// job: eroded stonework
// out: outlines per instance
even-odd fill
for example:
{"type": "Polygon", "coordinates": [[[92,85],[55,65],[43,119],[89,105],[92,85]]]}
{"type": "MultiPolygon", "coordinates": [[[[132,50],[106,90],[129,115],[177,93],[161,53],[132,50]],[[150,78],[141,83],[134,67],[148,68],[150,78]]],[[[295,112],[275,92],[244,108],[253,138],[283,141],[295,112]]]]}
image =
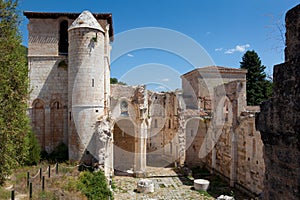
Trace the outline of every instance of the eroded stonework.
{"type": "Polygon", "coordinates": [[[264,145],[264,155],[266,166],[266,170],[263,195],[264,199],[300,199],[300,111],[300,36],[300,4],[287,12],[286,17],[286,36],[285,63],[274,66],[274,71],[273,76],[274,84],[273,97],[261,105],[261,112],[257,118],[257,126],[260,131],[264,145]]]}
{"type": "Polygon", "coordinates": [[[61,141],[69,147],[69,159],[75,161],[87,164],[97,163],[103,167],[107,176],[117,173],[132,173],[139,177],[147,175],[147,167],[185,166],[190,167],[205,166],[213,173],[219,173],[230,182],[231,186],[236,186],[256,194],[261,193],[263,187],[264,161],[262,155],[263,146],[259,132],[255,130],[255,113],[259,112],[258,108],[246,106],[246,70],[212,66],[196,69],[181,76],[182,80],[182,91],[158,92],[148,91],[145,86],[110,85],[110,43],[113,37],[111,14],[71,13],[40,13],[24,12],[29,19],[29,71],[30,83],[33,90],[30,96],[29,107],[33,129],[44,151],[51,152],[61,141]]]}

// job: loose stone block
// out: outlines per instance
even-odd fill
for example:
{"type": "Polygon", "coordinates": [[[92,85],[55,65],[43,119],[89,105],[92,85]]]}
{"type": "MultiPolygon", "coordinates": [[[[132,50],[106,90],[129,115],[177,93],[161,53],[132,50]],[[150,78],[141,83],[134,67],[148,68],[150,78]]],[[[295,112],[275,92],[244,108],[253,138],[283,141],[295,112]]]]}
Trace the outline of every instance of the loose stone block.
{"type": "Polygon", "coordinates": [[[194,186],[195,190],[198,190],[207,191],[208,188],[210,183],[208,180],[202,179],[195,179],[194,182],[194,186]]]}
{"type": "Polygon", "coordinates": [[[138,181],[137,186],[137,191],[141,193],[153,193],[154,191],[154,184],[152,180],[146,179],[142,179],[138,181]]]}

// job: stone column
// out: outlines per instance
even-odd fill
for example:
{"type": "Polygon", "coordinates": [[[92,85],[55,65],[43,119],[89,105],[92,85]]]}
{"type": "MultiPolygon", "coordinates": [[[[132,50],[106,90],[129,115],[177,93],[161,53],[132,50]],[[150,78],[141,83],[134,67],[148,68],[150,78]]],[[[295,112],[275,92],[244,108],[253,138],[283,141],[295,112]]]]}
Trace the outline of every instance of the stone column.
{"type": "Polygon", "coordinates": [[[63,116],[64,122],[63,127],[64,131],[63,129],[64,136],[63,141],[68,147],[68,120],[69,122],[68,113],[68,108],[69,107],[65,106],[63,108],[63,116]]]}
{"type": "Polygon", "coordinates": [[[51,123],[50,125],[51,121],[50,117],[51,115],[51,110],[49,106],[47,104],[45,107],[45,130],[43,139],[43,143],[46,151],[49,153],[53,150],[53,136],[51,134],[51,123]]]}
{"type": "Polygon", "coordinates": [[[141,124],[139,126],[137,131],[136,132],[136,141],[135,160],[135,167],[134,172],[136,177],[144,177],[146,172],[146,145],[147,131],[147,127],[145,121],[143,120],[141,124]]]}
{"type": "Polygon", "coordinates": [[[237,151],[238,153],[237,146],[237,136],[235,132],[231,130],[230,137],[231,135],[231,158],[230,175],[230,186],[233,187],[235,186],[237,175],[237,151]]]}

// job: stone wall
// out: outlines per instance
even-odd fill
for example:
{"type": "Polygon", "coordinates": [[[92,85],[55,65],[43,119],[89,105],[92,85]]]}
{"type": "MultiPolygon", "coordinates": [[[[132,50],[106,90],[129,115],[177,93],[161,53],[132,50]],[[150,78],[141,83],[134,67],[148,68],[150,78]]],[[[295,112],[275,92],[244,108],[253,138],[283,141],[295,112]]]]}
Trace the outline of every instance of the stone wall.
{"type": "Polygon", "coordinates": [[[200,111],[187,111],[185,133],[186,131],[186,164],[191,167],[196,166],[206,166],[213,172],[220,174],[229,181],[231,186],[238,187],[248,192],[258,195],[262,192],[263,186],[263,179],[265,168],[263,157],[263,144],[261,138],[260,132],[255,130],[255,113],[259,112],[259,107],[246,107],[246,84],[245,80],[236,80],[225,84],[214,87],[214,104],[212,116],[206,115],[200,111]]]}
{"type": "Polygon", "coordinates": [[[236,80],[246,80],[246,74],[247,70],[242,69],[228,68],[217,66],[210,66],[208,67],[198,68],[187,73],[181,76],[182,81],[183,97],[185,101],[187,108],[196,109],[204,109],[205,103],[203,100],[209,102],[209,101],[213,102],[214,92],[214,87],[236,80]]]}
{"type": "Polygon", "coordinates": [[[35,132],[43,150],[50,152],[61,142],[67,143],[68,139],[67,129],[68,131],[68,112],[67,108],[68,90],[68,73],[66,67],[59,66],[59,62],[66,60],[66,57],[62,56],[54,57],[33,57],[31,56],[28,58],[29,68],[30,86],[31,90],[29,102],[29,111],[32,121],[33,131],[35,132]]]}
{"type": "MultiPolygon", "coordinates": [[[[29,12],[24,12],[24,14],[29,20],[28,29],[29,33],[28,42],[28,61],[30,84],[31,93],[29,98],[29,114],[31,118],[31,123],[34,131],[41,145],[42,149],[50,153],[58,144],[62,142],[66,144],[78,141],[75,137],[69,137],[68,132],[70,129],[68,122],[72,119],[71,112],[71,107],[67,105],[72,100],[67,96],[71,94],[68,91],[68,71],[69,67],[68,62],[68,34],[67,30],[72,23],[79,15],[79,13],[51,13],[29,12]],[[65,45],[64,52],[60,52],[62,39],[64,37],[65,45]]],[[[109,67],[109,54],[110,48],[109,43],[111,39],[109,37],[113,35],[112,26],[108,26],[108,21],[111,21],[111,14],[96,14],[97,20],[101,29],[105,30],[104,44],[102,44],[104,51],[104,64],[100,64],[107,70],[109,67]]],[[[110,73],[108,71],[103,81],[107,89],[104,99],[104,104],[109,104],[108,99],[110,91],[108,86],[110,73]]],[[[95,77],[94,85],[99,85],[95,77]]],[[[71,52],[75,52],[76,50],[71,49],[71,52]]],[[[99,34],[98,42],[101,39],[99,34]]],[[[92,65],[98,65],[93,63],[92,65]]]]}
{"type": "Polygon", "coordinates": [[[262,192],[264,185],[263,183],[265,170],[265,164],[263,156],[263,148],[264,146],[262,141],[260,132],[255,129],[255,113],[259,112],[259,110],[255,112],[250,111],[243,113],[239,119],[239,123],[238,127],[236,127],[235,131],[237,134],[237,166],[236,179],[238,186],[243,187],[254,193],[258,195],[262,192]]]}
{"type": "Polygon", "coordinates": [[[178,138],[178,129],[179,125],[178,118],[178,100],[177,96],[175,92],[170,92],[160,93],[148,91],[148,103],[149,107],[148,111],[149,125],[148,129],[147,146],[147,161],[149,165],[152,165],[164,167],[169,165],[175,162],[178,158],[179,145],[178,138]]]}
{"type": "Polygon", "coordinates": [[[110,103],[111,117],[113,124],[114,152],[114,166],[115,170],[125,172],[129,170],[134,172],[137,176],[145,174],[146,168],[146,146],[148,118],[148,103],[147,92],[145,92],[145,86],[132,86],[113,84],[111,87],[111,94],[110,103]]]}
{"type": "Polygon", "coordinates": [[[287,12],[286,17],[286,48],[285,52],[286,56],[286,62],[274,67],[273,77],[274,83],[273,97],[261,105],[261,112],[257,118],[257,127],[261,133],[264,146],[264,155],[266,166],[266,171],[264,183],[264,189],[263,193],[264,199],[286,199],[295,200],[300,198],[300,113],[300,62],[300,37],[300,5],[299,5],[287,12]]]}

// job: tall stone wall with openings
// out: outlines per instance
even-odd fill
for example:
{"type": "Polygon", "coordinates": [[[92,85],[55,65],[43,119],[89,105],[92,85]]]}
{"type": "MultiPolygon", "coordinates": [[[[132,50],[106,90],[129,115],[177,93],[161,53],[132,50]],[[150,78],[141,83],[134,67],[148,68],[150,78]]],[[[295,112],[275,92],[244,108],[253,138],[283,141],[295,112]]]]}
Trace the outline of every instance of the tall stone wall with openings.
{"type": "Polygon", "coordinates": [[[177,160],[179,148],[178,133],[179,122],[178,121],[178,100],[176,92],[167,92],[161,93],[148,91],[148,103],[149,107],[148,112],[149,122],[147,142],[147,160],[149,165],[165,167],[177,160]]]}
{"type": "Polygon", "coordinates": [[[42,150],[50,152],[61,142],[68,143],[68,136],[67,132],[68,128],[68,113],[67,109],[68,99],[68,73],[67,56],[59,54],[59,23],[64,20],[68,23],[70,23],[67,18],[49,19],[34,18],[29,20],[28,29],[29,33],[28,46],[28,63],[31,92],[29,98],[29,112],[34,133],[35,133],[40,143],[42,150]]]}
{"type": "MultiPolygon", "coordinates": [[[[70,66],[68,60],[70,56],[68,47],[70,40],[68,29],[72,23],[81,13],[60,13],[38,12],[29,12],[25,11],[24,14],[29,20],[28,29],[29,34],[28,39],[28,62],[30,85],[31,92],[29,96],[29,100],[28,105],[32,128],[38,139],[42,149],[50,153],[62,142],[67,145],[75,137],[70,137],[68,133],[70,126],[69,122],[72,118],[71,113],[71,108],[69,105],[71,100],[68,95],[72,96],[68,90],[69,79],[68,70],[73,66],[70,66]]],[[[104,97],[104,104],[106,108],[109,103],[108,99],[109,93],[109,78],[110,74],[108,70],[109,66],[109,62],[110,46],[109,42],[113,40],[112,17],[110,13],[103,14],[93,14],[96,19],[97,23],[102,28],[105,33],[105,38],[99,36],[97,39],[98,43],[105,41],[103,45],[104,53],[102,67],[107,68],[102,86],[106,89],[104,97]]],[[[99,85],[98,79],[95,77],[94,86],[99,85]]],[[[91,85],[93,80],[89,80],[87,85],[91,85]]]]}
{"type": "Polygon", "coordinates": [[[295,200],[300,198],[300,111],[300,4],[287,12],[286,17],[286,38],[285,63],[274,66],[273,78],[274,84],[273,97],[261,105],[261,112],[257,118],[257,127],[261,134],[264,145],[264,157],[266,165],[266,170],[263,195],[265,199],[286,199],[295,200]]]}
{"type": "Polygon", "coordinates": [[[186,109],[185,114],[185,126],[186,152],[185,159],[186,163],[189,167],[198,166],[205,166],[213,172],[221,175],[230,182],[231,186],[238,187],[243,190],[258,196],[262,192],[263,186],[263,180],[265,168],[263,157],[263,145],[259,131],[255,130],[255,114],[259,111],[259,107],[246,107],[246,81],[241,79],[222,84],[214,87],[212,115],[201,110],[196,110],[186,109]]]}
{"type": "Polygon", "coordinates": [[[216,171],[226,177],[230,181],[231,185],[251,192],[258,195],[262,192],[263,184],[263,177],[265,169],[262,151],[263,147],[260,132],[255,130],[255,113],[259,112],[259,108],[246,106],[246,80],[237,80],[219,86],[215,88],[215,99],[214,118],[212,119],[213,129],[215,133],[214,137],[216,142],[215,146],[210,155],[212,160],[211,167],[216,171]]]}

